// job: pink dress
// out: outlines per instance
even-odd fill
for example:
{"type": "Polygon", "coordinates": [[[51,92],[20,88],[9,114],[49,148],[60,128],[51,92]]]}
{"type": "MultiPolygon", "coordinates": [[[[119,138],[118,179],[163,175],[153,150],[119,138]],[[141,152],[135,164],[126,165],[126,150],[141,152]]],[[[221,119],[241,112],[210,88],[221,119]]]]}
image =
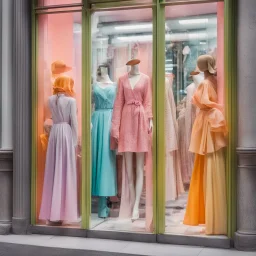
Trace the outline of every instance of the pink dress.
{"type": "MultiPolygon", "coordinates": [[[[136,84],[133,90],[129,81],[128,73],[119,78],[118,90],[113,110],[111,133],[111,138],[118,138],[118,152],[149,152],[149,136],[148,132],[149,124],[149,119],[152,118],[152,98],[150,84],[150,80],[148,76],[141,73],[139,81],[136,84]]],[[[111,149],[117,149],[112,140],[111,149]]]]}

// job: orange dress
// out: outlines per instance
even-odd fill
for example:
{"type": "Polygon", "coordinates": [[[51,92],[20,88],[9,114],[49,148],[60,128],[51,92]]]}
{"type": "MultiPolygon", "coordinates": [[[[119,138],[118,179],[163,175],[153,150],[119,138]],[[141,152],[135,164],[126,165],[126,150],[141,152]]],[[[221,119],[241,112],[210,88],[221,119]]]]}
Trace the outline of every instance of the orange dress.
{"type": "Polygon", "coordinates": [[[193,126],[189,151],[195,153],[195,161],[190,186],[188,200],[184,222],[185,225],[194,225],[205,224],[206,228],[205,233],[209,235],[215,234],[224,235],[227,233],[227,214],[226,195],[225,172],[225,158],[223,149],[226,145],[226,141],[227,127],[223,113],[222,106],[217,103],[218,99],[217,94],[217,84],[216,80],[213,76],[209,76],[198,87],[192,99],[192,103],[200,109],[193,126]]]}

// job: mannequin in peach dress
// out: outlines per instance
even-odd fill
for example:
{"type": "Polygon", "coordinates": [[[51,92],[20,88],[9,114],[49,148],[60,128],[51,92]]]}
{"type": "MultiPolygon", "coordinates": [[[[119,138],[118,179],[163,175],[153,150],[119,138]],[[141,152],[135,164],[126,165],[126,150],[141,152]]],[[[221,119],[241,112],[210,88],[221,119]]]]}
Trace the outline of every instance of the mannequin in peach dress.
{"type": "Polygon", "coordinates": [[[206,224],[205,233],[208,235],[225,235],[227,232],[227,214],[226,195],[225,172],[225,166],[224,147],[226,147],[226,142],[227,128],[222,106],[218,104],[217,89],[217,82],[214,76],[215,72],[215,61],[213,57],[209,55],[203,55],[198,58],[197,64],[200,71],[204,73],[204,79],[198,87],[192,99],[192,103],[200,109],[196,117],[193,127],[190,146],[189,150],[195,154],[195,161],[190,186],[188,200],[184,222],[185,225],[193,225],[206,224]]]}

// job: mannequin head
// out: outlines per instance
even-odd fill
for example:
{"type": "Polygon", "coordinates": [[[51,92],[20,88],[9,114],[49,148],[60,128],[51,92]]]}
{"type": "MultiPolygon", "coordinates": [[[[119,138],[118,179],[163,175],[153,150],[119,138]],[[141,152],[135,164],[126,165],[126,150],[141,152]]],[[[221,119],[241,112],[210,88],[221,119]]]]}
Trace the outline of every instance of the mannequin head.
{"type": "Polygon", "coordinates": [[[107,83],[112,83],[112,82],[109,77],[108,72],[108,66],[106,65],[100,65],[97,70],[97,80],[98,82],[107,83]]]}
{"type": "Polygon", "coordinates": [[[56,79],[53,86],[53,94],[56,94],[63,93],[69,96],[73,97],[75,94],[73,89],[74,85],[74,81],[71,77],[62,75],[57,78],[56,79]]]}
{"type": "Polygon", "coordinates": [[[138,59],[133,59],[129,61],[126,63],[126,65],[131,67],[131,69],[129,73],[131,75],[138,75],[140,74],[139,70],[139,66],[140,60],[138,59]]]}

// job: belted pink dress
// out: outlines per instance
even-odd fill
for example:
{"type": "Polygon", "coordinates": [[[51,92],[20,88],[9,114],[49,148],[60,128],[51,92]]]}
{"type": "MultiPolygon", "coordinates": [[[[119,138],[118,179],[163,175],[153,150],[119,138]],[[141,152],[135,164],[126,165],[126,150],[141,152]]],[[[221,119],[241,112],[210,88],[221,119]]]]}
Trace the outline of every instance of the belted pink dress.
{"type": "Polygon", "coordinates": [[[148,131],[149,125],[149,119],[152,118],[152,97],[150,85],[150,80],[148,76],[141,73],[139,80],[136,84],[133,89],[129,81],[128,73],[119,78],[118,89],[116,99],[114,105],[113,111],[111,133],[111,137],[118,139],[118,146],[112,141],[111,145],[111,149],[118,149],[118,152],[148,152],[149,148],[149,135],[148,131]]]}

